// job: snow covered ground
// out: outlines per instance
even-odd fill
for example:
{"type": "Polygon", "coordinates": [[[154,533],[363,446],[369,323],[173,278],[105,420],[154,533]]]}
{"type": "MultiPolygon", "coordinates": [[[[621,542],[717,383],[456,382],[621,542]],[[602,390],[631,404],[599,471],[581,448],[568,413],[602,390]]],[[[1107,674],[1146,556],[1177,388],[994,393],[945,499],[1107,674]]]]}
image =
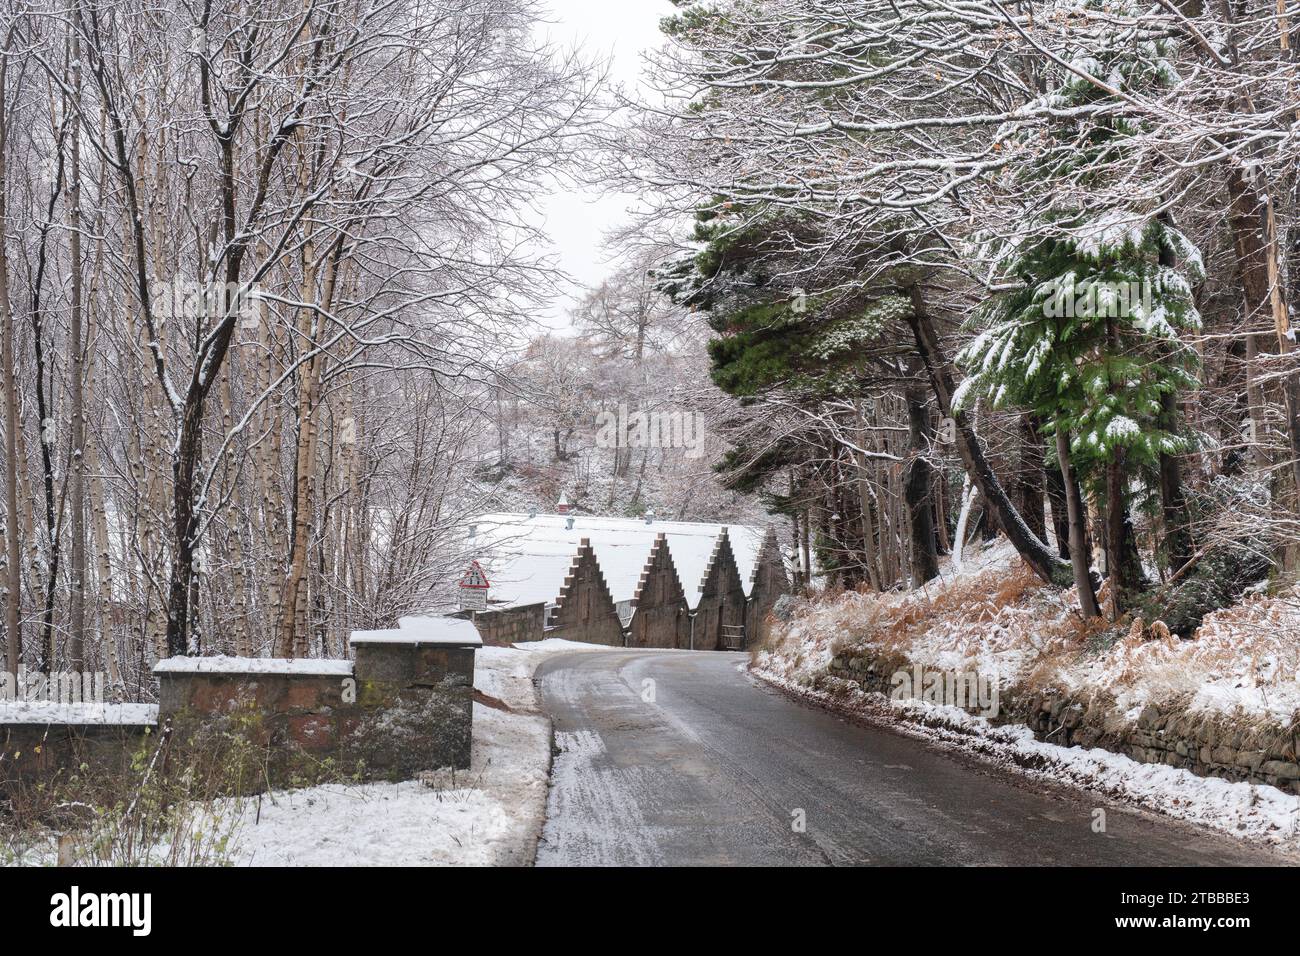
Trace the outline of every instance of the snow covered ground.
{"type": "Polygon", "coordinates": [[[248,802],[234,836],[232,858],[239,865],[358,866],[371,865],[531,865],[544,819],[551,757],[551,723],[539,711],[531,676],[539,664],[551,654],[575,650],[600,651],[594,646],[559,640],[548,640],[512,648],[484,647],[476,653],[475,688],[486,703],[475,703],[472,765],[469,771],[442,771],[423,780],[391,784],[331,785],[273,793],[248,802]]]}
{"type": "MultiPolygon", "coordinates": [[[[204,854],[204,862],[219,860],[242,866],[329,866],[532,865],[544,820],[548,792],[552,742],[550,721],[539,711],[532,676],[538,665],[552,654],[577,650],[597,652],[605,649],[561,640],[547,640],[514,648],[484,647],[476,654],[474,719],[471,767],[468,771],[441,771],[402,783],[335,784],[277,792],[196,808],[192,825],[211,830],[208,840],[227,840],[225,848],[204,854]]],[[[28,865],[54,865],[56,834],[25,835],[21,854],[0,844],[0,859],[28,865]]],[[[165,846],[148,858],[167,860],[165,846]]]]}
{"type": "Polygon", "coordinates": [[[549,753],[549,724],[537,715],[507,713],[475,703],[472,766],[469,771],[441,772],[421,780],[393,784],[331,785],[271,793],[246,802],[233,842],[232,862],[238,865],[350,866],[523,865],[530,863],[545,799],[549,753]]]}

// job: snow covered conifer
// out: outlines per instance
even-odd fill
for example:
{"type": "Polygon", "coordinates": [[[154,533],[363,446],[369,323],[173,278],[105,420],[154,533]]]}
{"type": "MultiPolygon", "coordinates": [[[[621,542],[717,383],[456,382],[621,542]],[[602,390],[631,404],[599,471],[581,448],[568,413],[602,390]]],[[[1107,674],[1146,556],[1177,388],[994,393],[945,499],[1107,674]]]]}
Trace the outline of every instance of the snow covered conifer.
{"type": "MultiPolygon", "coordinates": [[[[994,270],[1005,288],[984,301],[973,322],[979,332],[957,356],[968,375],[955,400],[959,406],[982,394],[995,406],[1031,409],[1051,429],[1071,436],[1062,469],[1073,468],[1107,510],[1106,554],[1118,611],[1123,592],[1140,585],[1140,574],[1128,519],[1129,479],[1134,473],[1154,474],[1164,457],[1187,450],[1187,440],[1174,429],[1167,398],[1195,385],[1196,354],[1183,335],[1200,327],[1191,285],[1205,276],[1198,251],[1155,203],[1123,202],[1101,188],[1124,162],[1126,140],[1138,127],[1122,109],[1102,109],[1053,121],[1044,139],[1012,131],[1001,145],[1032,154],[1019,178],[1053,183],[1049,198],[1028,213],[1015,238],[991,244],[994,270]]],[[[1144,38],[1136,28],[1086,38],[1093,52],[1077,51],[1069,70],[1059,69],[1045,102],[1062,109],[1092,104],[1108,105],[1118,98],[1078,73],[1097,78],[1122,95],[1126,89],[1164,86],[1178,82],[1163,40],[1144,38]]]]}

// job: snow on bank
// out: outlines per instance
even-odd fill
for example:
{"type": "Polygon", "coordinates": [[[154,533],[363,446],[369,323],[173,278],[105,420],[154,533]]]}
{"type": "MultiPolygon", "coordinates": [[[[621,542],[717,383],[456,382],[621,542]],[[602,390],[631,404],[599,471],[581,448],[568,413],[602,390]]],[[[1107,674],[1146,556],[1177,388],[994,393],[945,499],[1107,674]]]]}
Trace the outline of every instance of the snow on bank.
{"type": "Polygon", "coordinates": [[[233,862],[240,865],[352,866],[531,865],[544,820],[551,753],[551,722],[540,713],[532,677],[537,665],[556,652],[600,649],[559,639],[507,647],[484,647],[476,652],[475,689],[488,702],[474,704],[471,770],[454,772],[441,771],[422,780],[394,784],[330,785],[276,793],[248,801],[234,841],[233,862]]]}
{"type": "Polygon", "coordinates": [[[395,784],[329,785],[269,794],[246,801],[233,844],[232,862],[236,865],[299,866],[407,866],[527,864],[527,831],[533,825],[527,808],[538,780],[544,800],[547,767],[539,763],[538,746],[547,744],[545,727],[537,727],[538,718],[512,715],[475,704],[472,767],[467,771],[437,773],[426,782],[410,781],[395,784]]]}
{"type": "Polygon", "coordinates": [[[753,671],[758,678],[834,709],[843,710],[868,719],[884,720],[899,731],[931,743],[966,750],[1016,772],[1084,788],[1124,803],[1201,825],[1240,838],[1270,844],[1287,853],[1300,852],[1300,798],[1273,787],[1198,776],[1187,770],[1135,761],[1128,757],[1098,748],[1062,747],[1038,741],[1030,729],[1019,725],[994,726],[985,718],[971,715],[960,709],[916,700],[896,701],[831,680],[826,685],[837,691],[817,690],[757,667],[753,671]]]}
{"type": "Polygon", "coordinates": [[[553,638],[541,641],[521,643],[510,647],[485,646],[476,652],[475,689],[502,701],[513,709],[522,709],[537,712],[538,706],[532,681],[533,673],[543,660],[556,654],[574,651],[607,651],[607,647],[553,638]]]}
{"type": "Polygon", "coordinates": [[[1002,688],[1017,684],[1089,694],[1097,690],[1114,695],[1118,711],[1136,716],[1146,704],[1178,703],[1182,709],[1286,724],[1300,716],[1300,588],[1274,596],[1255,595],[1207,617],[1190,641],[1139,630],[1119,640],[1094,642],[1075,611],[1074,594],[1045,587],[1026,569],[1008,543],[1002,540],[971,556],[959,573],[946,567],[942,577],[915,591],[882,595],[853,592],[797,605],[790,621],[782,626],[769,651],[758,655],[759,666],[795,683],[810,683],[824,672],[835,655],[855,647],[896,654],[937,670],[974,672],[996,679],[1002,688]]]}
{"type": "Polygon", "coordinates": [[[1206,616],[1190,642],[1171,638],[1160,640],[1125,640],[1116,643],[1107,654],[1063,670],[1060,681],[1067,686],[1115,687],[1118,705],[1127,710],[1180,695],[1190,697],[1187,710],[1246,715],[1285,724],[1300,716],[1300,591],[1293,588],[1276,595],[1253,594],[1234,605],[1206,616]]]}
{"type": "Polygon", "coordinates": [[[796,603],[788,620],[779,625],[768,649],[755,654],[753,670],[762,679],[835,708],[889,721],[908,733],[974,751],[1006,765],[1084,787],[1156,811],[1241,836],[1300,851],[1300,798],[1268,785],[1229,782],[1162,765],[1145,764],[1102,749],[1067,748],[1038,741],[1027,726],[992,726],[985,718],[920,700],[892,701],[828,674],[833,658],[856,653],[993,678],[1004,691],[1011,686],[1062,690],[1081,697],[1113,695],[1117,718],[1134,723],[1147,703],[1285,727],[1300,717],[1300,590],[1273,596],[1256,595],[1207,617],[1190,641],[1139,624],[1117,640],[1101,635],[1105,622],[1083,623],[1074,610],[1073,594],[1042,586],[1004,541],[978,552],[959,573],[947,568],[941,578],[913,592],[882,594],[851,593],[796,603]]]}

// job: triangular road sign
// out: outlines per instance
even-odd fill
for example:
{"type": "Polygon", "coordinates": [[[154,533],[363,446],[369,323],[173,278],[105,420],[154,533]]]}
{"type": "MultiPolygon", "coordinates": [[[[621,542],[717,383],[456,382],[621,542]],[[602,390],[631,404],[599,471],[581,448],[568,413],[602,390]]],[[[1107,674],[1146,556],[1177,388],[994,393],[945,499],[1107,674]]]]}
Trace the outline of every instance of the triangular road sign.
{"type": "Polygon", "coordinates": [[[477,561],[472,561],[469,568],[458,584],[461,588],[480,589],[488,589],[490,585],[483,570],[477,561]]]}

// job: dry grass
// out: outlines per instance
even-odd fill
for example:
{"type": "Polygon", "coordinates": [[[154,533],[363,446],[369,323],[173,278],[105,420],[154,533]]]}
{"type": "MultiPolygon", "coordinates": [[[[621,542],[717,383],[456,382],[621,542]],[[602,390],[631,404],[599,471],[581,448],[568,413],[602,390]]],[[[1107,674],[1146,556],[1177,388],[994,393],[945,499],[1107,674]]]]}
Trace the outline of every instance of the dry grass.
{"type": "Polygon", "coordinates": [[[1287,720],[1300,708],[1300,589],[1271,597],[1254,596],[1207,617],[1191,640],[1179,640],[1161,623],[1126,618],[1119,632],[1103,618],[1085,622],[1075,609],[1074,594],[1046,587],[1014,554],[1005,549],[984,567],[936,581],[914,592],[879,595],[851,592],[798,604],[789,623],[776,627],[764,665],[798,681],[815,681],[835,656],[861,651],[875,657],[901,657],[932,667],[997,674],[1001,684],[1031,691],[1059,690],[1090,697],[1098,693],[1112,696],[1124,713],[1147,702],[1185,701],[1189,707],[1248,719],[1287,720]]]}

